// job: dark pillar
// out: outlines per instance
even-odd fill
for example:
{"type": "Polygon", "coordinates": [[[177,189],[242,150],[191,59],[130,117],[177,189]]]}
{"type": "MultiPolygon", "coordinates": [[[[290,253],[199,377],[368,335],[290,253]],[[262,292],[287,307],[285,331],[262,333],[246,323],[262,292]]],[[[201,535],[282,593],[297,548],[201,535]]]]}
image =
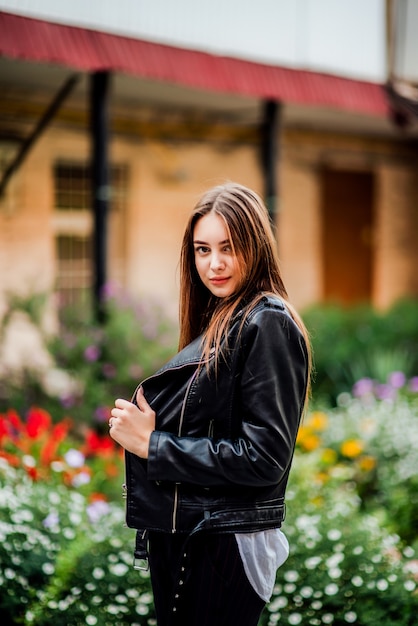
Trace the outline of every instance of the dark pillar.
{"type": "Polygon", "coordinates": [[[279,137],[281,105],[277,101],[268,100],[264,102],[263,113],[263,119],[261,127],[261,160],[263,169],[265,185],[264,186],[264,195],[269,214],[273,224],[276,224],[276,218],[278,194],[278,185],[276,171],[277,161],[279,157],[279,137]]]}
{"type": "Polygon", "coordinates": [[[107,241],[108,219],[109,189],[108,142],[108,108],[110,76],[108,72],[97,72],[91,75],[91,101],[90,105],[92,149],[91,162],[92,188],[92,200],[94,219],[93,248],[93,303],[95,316],[99,322],[103,322],[105,318],[105,306],[103,296],[103,288],[107,279],[107,241]]]}

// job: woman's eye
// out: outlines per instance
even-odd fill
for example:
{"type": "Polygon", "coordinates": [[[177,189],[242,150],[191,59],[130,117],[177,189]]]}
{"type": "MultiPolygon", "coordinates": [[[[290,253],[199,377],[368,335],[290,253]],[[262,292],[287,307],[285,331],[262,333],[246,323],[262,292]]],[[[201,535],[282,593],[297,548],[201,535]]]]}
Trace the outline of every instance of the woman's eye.
{"type": "Polygon", "coordinates": [[[195,252],[199,254],[206,254],[209,250],[209,248],[205,246],[198,246],[195,248],[195,252]]]}

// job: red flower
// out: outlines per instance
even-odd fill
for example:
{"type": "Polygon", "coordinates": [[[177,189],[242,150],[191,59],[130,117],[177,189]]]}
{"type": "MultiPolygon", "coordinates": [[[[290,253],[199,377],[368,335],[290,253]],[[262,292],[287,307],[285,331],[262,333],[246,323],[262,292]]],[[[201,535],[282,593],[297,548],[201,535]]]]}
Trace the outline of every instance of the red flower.
{"type": "Polygon", "coordinates": [[[8,429],[10,438],[13,438],[24,430],[24,426],[19,416],[15,410],[9,409],[6,414],[6,419],[11,427],[8,429]]]}
{"type": "Polygon", "coordinates": [[[87,433],[85,442],[86,446],[85,452],[86,456],[91,455],[99,455],[107,456],[113,454],[115,446],[114,442],[107,436],[99,436],[94,430],[89,430],[87,433]]]}
{"type": "Polygon", "coordinates": [[[2,450],[0,450],[0,457],[5,459],[8,463],[10,465],[14,467],[18,467],[20,464],[20,459],[19,457],[15,455],[2,450]]]}
{"type": "Polygon", "coordinates": [[[67,419],[55,425],[52,430],[51,435],[45,442],[40,451],[40,463],[44,466],[49,466],[56,454],[59,444],[64,440],[67,435],[71,425],[71,420],[67,419]]]}
{"type": "Polygon", "coordinates": [[[89,499],[90,502],[103,501],[107,501],[107,497],[103,494],[98,492],[94,492],[90,494],[89,499]]]}
{"type": "Polygon", "coordinates": [[[38,472],[36,467],[25,467],[27,473],[32,480],[36,481],[38,478],[38,472]]]}
{"type": "Polygon", "coordinates": [[[26,426],[26,430],[29,437],[34,439],[44,432],[48,430],[51,424],[51,418],[50,414],[46,411],[42,409],[38,408],[31,408],[28,413],[26,426]]]}
{"type": "Polygon", "coordinates": [[[5,415],[0,415],[0,441],[7,435],[8,435],[9,430],[7,426],[8,424],[8,420],[3,416],[5,415]]]}

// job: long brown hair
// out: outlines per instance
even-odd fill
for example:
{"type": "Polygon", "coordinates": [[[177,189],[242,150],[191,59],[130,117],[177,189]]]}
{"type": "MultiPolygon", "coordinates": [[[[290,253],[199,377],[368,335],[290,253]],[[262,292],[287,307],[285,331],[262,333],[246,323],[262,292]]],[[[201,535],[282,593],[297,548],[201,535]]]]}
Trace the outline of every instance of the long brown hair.
{"type": "Polygon", "coordinates": [[[226,336],[234,313],[241,303],[245,302],[247,312],[266,294],[275,294],[282,299],[305,338],[309,356],[310,352],[308,333],[300,317],[288,301],[288,297],[281,275],[276,243],[267,210],[261,198],[252,190],[237,183],[229,183],[211,188],[200,198],[191,214],[184,233],[180,259],[180,326],[179,349],[183,348],[194,339],[203,333],[203,358],[208,359],[210,348],[215,347],[215,354],[219,355],[221,342],[226,336]],[[241,273],[238,289],[230,296],[219,299],[214,297],[201,281],[195,267],[193,237],[197,221],[212,211],[224,220],[233,251],[237,258],[241,273]]]}

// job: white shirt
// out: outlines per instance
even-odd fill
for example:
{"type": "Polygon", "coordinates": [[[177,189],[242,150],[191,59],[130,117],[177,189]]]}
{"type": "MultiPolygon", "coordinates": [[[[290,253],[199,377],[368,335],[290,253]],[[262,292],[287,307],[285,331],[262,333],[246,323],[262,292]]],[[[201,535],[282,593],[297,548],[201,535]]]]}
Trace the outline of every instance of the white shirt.
{"type": "Polygon", "coordinates": [[[237,542],[244,569],[249,581],[256,592],[265,602],[269,601],[272,595],[276,577],[277,569],[287,560],[289,553],[289,546],[287,538],[279,528],[251,533],[236,533],[235,535],[237,542]]]}

